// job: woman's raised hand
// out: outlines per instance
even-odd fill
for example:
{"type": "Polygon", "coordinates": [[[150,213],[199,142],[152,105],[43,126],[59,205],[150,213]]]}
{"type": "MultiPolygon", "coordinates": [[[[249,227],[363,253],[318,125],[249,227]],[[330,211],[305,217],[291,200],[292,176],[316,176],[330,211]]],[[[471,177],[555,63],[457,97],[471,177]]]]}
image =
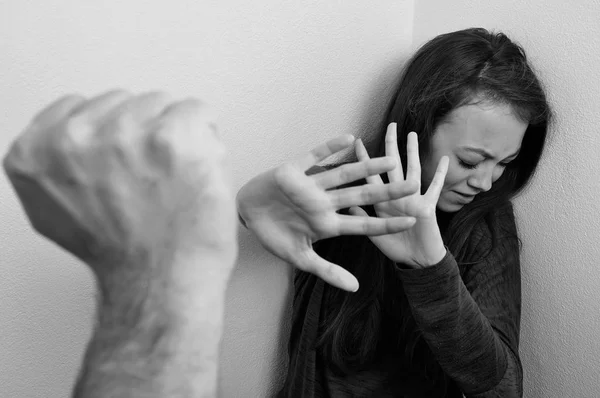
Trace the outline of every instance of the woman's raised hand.
{"type": "MultiPolygon", "coordinates": [[[[401,263],[414,268],[419,268],[433,265],[439,262],[444,256],[446,251],[436,219],[436,206],[441,192],[448,167],[448,157],[444,156],[440,159],[435,175],[426,192],[421,195],[421,169],[417,134],[413,132],[409,133],[407,143],[407,170],[405,179],[399,153],[397,139],[396,123],[392,123],[388,127],[385,140],[386,148],[386,155],[394,157],[397,161],[397,166],[387,173],[389,181],[393,184],[404,181],[418,185],[419,189],[412,194],[385,202],[380,202],[374,205],[377,216],[386,219],[390,217],[394,218],[400,216],[412,216],[416,218],[416,223],[414,227],[401,232],[378,236],[369,237],[373,243],[389,258],[397,263],[401,263]]],[[[356,147],[357,158],[365,162],[370,157],[360,142],[356,147]]],[[[382,179],[377,175],[366,178],[369,185],[384,186],[382,179]]],[[[363,216],[367,214],[364,210],[358,207],[352,207],[349,213],[359,216],[363,216]]]]}
{"type": "Polygon", "coordinates": [[[312,273],[334,286],[347,291],[356,291],[359,283],[353,275],[341,267],[325,260],[314,252],[312,245],[317,240],[343,235],[367,235],[371,236],[391,234],[406,230],[414,225],[415,219],[409,215],[381,218],[338,214],[338,210],[350,207],[391,201],[415,193],[419,186],[411,181],[400,181],[388,184],[370,184],[340,189],[334,188],[354,181],[395,169],[399,161],[389,156],[346,164],[330,170],[311,175],[305,174],[308,169],[330,156],[352,145],[355,140],[352,135],[343,135],[315,148],[307,155],[261,174],[251,180],[240,189],[237,196],[238,210],[247,227],[255,233],[261,243],[268,251],[304,271],[312,273]]]}

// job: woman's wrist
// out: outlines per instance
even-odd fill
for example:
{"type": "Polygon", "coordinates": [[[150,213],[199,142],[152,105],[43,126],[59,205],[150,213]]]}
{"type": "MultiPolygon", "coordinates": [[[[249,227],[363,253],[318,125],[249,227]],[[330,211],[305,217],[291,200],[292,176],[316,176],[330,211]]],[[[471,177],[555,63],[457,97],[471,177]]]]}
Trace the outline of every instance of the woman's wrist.
{"type": "Polygon", "coordinates": [[[442,237],[436,220],[435,222],[431,224],[431,229],[427,237],[423,239],[424,244],[423,245],[424,251],[418,264],[419,268],[424,268],[431,267],[439,263],[445,257],[447,250],[442,237]]]}
{"type": "Polygon", "coordinates": [[[441,262],[445,256],[447,252],[446,247],[442,244],[437,246],[431,250],[418,265],[420,269],[421,268],[425,268],[433,266],[441,262]]]}

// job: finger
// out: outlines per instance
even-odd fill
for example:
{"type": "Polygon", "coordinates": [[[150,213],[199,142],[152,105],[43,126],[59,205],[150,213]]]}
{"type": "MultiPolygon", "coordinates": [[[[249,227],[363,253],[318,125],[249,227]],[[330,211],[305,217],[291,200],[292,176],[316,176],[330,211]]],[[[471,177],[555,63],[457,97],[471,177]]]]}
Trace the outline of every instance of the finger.
{"type": "Polygon", "coordinates": [[[401,198],[415,193],[419,186],[414,182],[403,182],[384,184],[368,184],[356,187],[352,187],[336,190],[332,190],[327,192],[335,208],[340,209],[361,205],[374,204],[401,198]]]}
{"type": "Polygon", "coordinates": [[[82,104],[86,99],[80,95],[68,95],[62,97],[49,105],[41,111],[34,117],[33,122],[39,125],[48,126],[53,124],[64,118],[71,113],[74,109],[82,104]]]}
{"type": "Polygon", "coordinates": [[[379,174],[383,173],[392,169],[395,165],[394,159],[388,156],[379,158],[371,159],[355,163],[346,164],[324,172],[314,175],[317,184],[324,189],[329,189],[361,179],[373,176],[379,177],[379,174]]]}
{"type": "Polygon", "coordinates": [[[418,138],[416,132],[410,132],[407,139],[407,180],[420,181],[421,175],[421,168],[420,164],[419,153],[418,138]]]}
{"type": "MultiPolygon", "coordinates": [[[[375,235],[368,235],[368,237],[371,241],[374,244],[378,247],[382,247],[379,245],[387,243],[384,240],[388,239],[387,234],[379,234],[375,235]]],[[[362,212],[359,210],[355,210],[358,208],[354,208],[353,213],[357,216],[362,213],[367,214],[361,208],[362,212]]],[[[407,228],[401,229],[404,230],[408,229],[411,227],[416,223],[416,218],[410,217],[406,217],[408,218],[412,218],[412,222],[411,222],[409,227],[407,228]]],[[[402,232],[400,231],[395,231],[398,232],[402,232]]]]}
{"type": "Polygon", "coordinates": [[[101,120],[105,119],[107,115],[114,111],[132,97],[131,94],[123,90],[113,90],[97,96],[90,100],[85,102],[74,108],[70,114],[71,118],[81,117],[90,123],[94,124],[101,120]]]}
{"type": "Polygon", "coordinates": [[[304,171],[330,156],[340,151],[349,147],[354,142],[355,138],[351,135],[347,134],[333,139],[312,149],[308,154],[295,161],[292,162],[293,165],[304,171]]]}
{"type": "Polygon", "coordinates": [[[437,203],[443,187],[444,186],[444,182],[448,169],[449,160],[448,156],[443,156],[440,160],[433,178],[426,192],[425,197],[435,203],[437,203]]]}
{"type": "Polygon", "coordinates": [[[397,140],[397,123],[390,123],[388,126],[385,139],[386,155],[394,157],[397,161],[398,166],[388,172],[388,178],[390,182],[402,181],[404,178],[400,157],[397,140]]]}
{"type": "Polygon", "coordinates": [[[149,130],[147,126],[155,121],[157,116],[163,113],[166,108],[172,103],[170,96],[164,93],[158,92],[150,92],[131,97],[116,107],[110,116],[104,119],[101,126],[97,133],[105,137],[112,137],[112,139],[124,140],[129,142],[121,142],[124,146],[135,145],[132,141],[127,141],[134,139],[139,134],[145,134],[149,130]]]}
{"type": "Polygon", "coordinates": [[[358,290],[359,286],[358,280],[348,271],[341,267],[326,260],[319,256],[318,256],[313,250],[309,250],[304,256],[301,256],[296,264],[298,268],[315,275],[331,285],[350,292],[355,292],[358,290]]]}
{"type": "Polygon", "coordinates": [[[184,131],[190,134],[190,138],[198,139],[202,137],[204,132],[207,132],[215,138],[219,139],[217,132],[216,121],[211,108],[201,101],[193,98],[188,99],[175,102],[166,107],[164,111],[156,118],[161,126],[167,127],[164,132],[170,132],[172,126],[186,126],[184,131]]]}
{"type": "MultiPolygon", "coordinates": [[[[361,139],[357,139],[355,143],[355,149],[357,157],[360,161],[366,161],[370,160],[368,153],[361,139]]],[[[369,184],[384,184],[381,178],[378,173],[377,175],[372,175],[367,177],[366,179],[369,184]]]]}
{"type": "Polygon", "coordinates": [[[340,227],[340,231],[342,235],[359,235],[376,236],[397,233],[413,227],[416,222],[416,218],[412,217],[396,217],[384,218],[370,217],[364,210],[357,206],[349,208],[350,215],[339,215],[340,227]]]}
{"type": "Polygon", "coordinates": [[[13,172],[31,162],[32,157],[31,152],[36,143],[42,142],[45,144],[49,138],[45,136],[49,126],[52,126],[61,120],[84,101],[83,97],[79,95],[67,95],[56,100],[37,113],[23,133],[17,136],[9,148],[3,159],[3,168],[7,171],[13,172]]]}
{"type": "Polygon", "coordinates": [[[162,92],[148,92],[137,96],[128,101],[125,109],[127,112],[131,112],[132,115],[138,122],[143,123],[154,118],[165,111],[165,110],[172,101],[171,97],[167,94],[162,92]]]}
{"type": "Polygon", "coordinates": [[[76,108],[85,102],[84,96],[76,95],[69,95],[60,98],[52,103],[37,114],[32,121],[31,125],[14,141],[4,159],[3,166],[6,171],[10,169],[13,173],[17,170],[26,171],[37,165],[35,161],[39,161],[46,156],[40,156],[34,155],[40,150],[47,151],[50,146],[48,143],[53,141],[52,135],[45,134],[49,131],[60,131],[50,129],[50,127],[63,120],[76,108]]]}

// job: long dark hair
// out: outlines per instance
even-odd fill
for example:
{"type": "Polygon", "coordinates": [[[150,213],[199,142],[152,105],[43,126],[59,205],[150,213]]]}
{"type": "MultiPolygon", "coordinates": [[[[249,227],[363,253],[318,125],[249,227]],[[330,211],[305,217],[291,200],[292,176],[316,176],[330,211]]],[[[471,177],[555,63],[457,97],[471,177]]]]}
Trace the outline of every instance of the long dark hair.
{"type": "MultiPolygon", "coordinates": [[[[483,222],[490,231],[493,246],[499,233],[496,209],[500,208],[523,189],[532,178],[542,154],[551,118],[551,111],[542,86],[528,62],[524,50],[502,33],[493,33],[481,28],[473,28],[440,35],[423,45],[405,65],[396,92],[391,101],[385,118],[379,128],[379,134],[367,143],[372,157],[385,155],[384,137],[386,126],[392,122],[397,122],[399,151],[406,171],[406,142],[409,131],[418,131],[421,159],[425,159],[436,127],[452,110],[481,98],[491,102],[510,105],[516,115],[528,124],[519,156],[507,166],[504,172],[488,192],[482,193],[458,212],[450,215],[440,215],[445,221],[442,232],[445,243],[457,260],[461,269],[484,258],[469,258],[468,243],[475,226],[483,222]]],[[[399,283],[393,273],[393,264],[364,236],[343,236],[316,243],[315,249],[324,257],[347,268],[358,277],[361,287],[357,293],[350,293],[328,286],[324,298],[323,318],[318,346],[324,353],[332,369],[341,374],[348,374],[369,366],[376,360],[383,361],[391,344],[405,353],[405,371],[418,372],[436,380],[443,376],[439,367],[426,353],[428,349],[413,319],[399,283]]],[[[367,206],[365,210],[374,216],[374,208],[367,206]]]]}

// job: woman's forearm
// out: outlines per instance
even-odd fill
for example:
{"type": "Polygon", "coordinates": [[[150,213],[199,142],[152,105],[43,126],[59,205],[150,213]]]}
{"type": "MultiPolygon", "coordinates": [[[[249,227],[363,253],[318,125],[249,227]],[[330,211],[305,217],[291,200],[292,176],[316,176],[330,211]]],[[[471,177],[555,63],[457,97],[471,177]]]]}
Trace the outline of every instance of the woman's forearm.
{"type": "Polygon", "coordinates": [[[513,246],[513,241],[499,243],[499,250],[487,261],[478,265],[478,270],[464,282],[454,259],[449,252],[439,265],[418,270],[398,270],[415,319],[433,353],[446,373],[453,378],[468,396],[493,390],[504,380],[506,385],[512,386],[510,397],[517,396],[523,379],[505,380],[508,377],[519,377],[519,371],[508,372],[514,354],[517,362],[513,368],[518,367],[518,344],[520,289],[518,274],[518,252],[513,246]]]}

